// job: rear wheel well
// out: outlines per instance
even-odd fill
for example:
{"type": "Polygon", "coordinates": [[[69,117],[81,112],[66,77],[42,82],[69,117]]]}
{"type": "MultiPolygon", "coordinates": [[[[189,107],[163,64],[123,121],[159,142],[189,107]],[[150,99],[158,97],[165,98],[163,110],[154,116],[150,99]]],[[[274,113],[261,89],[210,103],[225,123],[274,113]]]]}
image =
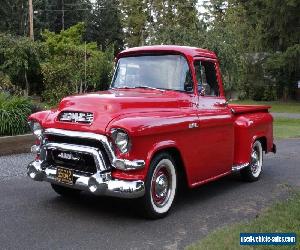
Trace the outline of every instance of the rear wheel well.
{"type": "Polygon", "coordinates": [[[186,173],[185,168],[181,155],[180,151],[176,148],[175,147],[172,147],[168,148],[164,148],[157,151],[153,156],[151,160],[157,155],[161,153],[167,153],[171,155],[175,161],[176,164],[175,165],[178,175],[178,180],[179,188],[184,188],[188,187],[188,185],[186,173]]]}
{"type": "Polygon", "coordinates": [[[259,141],[262,145],[262,148],[264,152],[267,152],[267,141],[266,137],[260,137],[255,140],[259,141]]]}

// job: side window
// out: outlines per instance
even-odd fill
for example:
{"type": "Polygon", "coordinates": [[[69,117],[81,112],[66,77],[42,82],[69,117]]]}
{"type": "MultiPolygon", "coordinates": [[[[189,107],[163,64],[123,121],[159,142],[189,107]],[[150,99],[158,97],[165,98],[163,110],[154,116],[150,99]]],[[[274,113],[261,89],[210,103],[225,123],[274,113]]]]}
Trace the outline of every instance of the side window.
{"type": "Polygon", "coordinates": [[[198,92],[205,96],[219,96],[219,88],[217,79],[216,74],[215,65],[213,62],[205,61],[201,61],[199,60],[194,62],[195,71],[196,73],[196,77],[198,84],[198,92]]]}

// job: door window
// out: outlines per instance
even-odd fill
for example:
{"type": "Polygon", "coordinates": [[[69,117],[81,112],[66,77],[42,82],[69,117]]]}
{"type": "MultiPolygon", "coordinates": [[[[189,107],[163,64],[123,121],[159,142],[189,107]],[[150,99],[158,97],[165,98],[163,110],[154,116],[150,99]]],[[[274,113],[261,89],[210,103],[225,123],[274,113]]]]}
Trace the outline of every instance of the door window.
{"type": "Polygon", "coordinates": [[[208,96],[219,96],[220,92],[219,91],[219,87],[216,75],[215,63],[214,62],[206,61],[201,61],[199,60],[194,62],[195,71],[196,73],[196,77],[198,84],[198,91],[201,95],[208,96]]]}

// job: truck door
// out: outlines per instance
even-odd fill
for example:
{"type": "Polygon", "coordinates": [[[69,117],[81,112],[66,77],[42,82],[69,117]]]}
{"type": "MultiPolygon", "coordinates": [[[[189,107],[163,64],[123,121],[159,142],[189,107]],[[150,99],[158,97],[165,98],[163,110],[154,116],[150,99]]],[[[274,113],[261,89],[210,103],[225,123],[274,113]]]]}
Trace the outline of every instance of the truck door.
{"type": "Polygon", "coordinates": [[[200,58],[193,61],[198,88],[198,99],[197,112],[199,121],[198,122],[198,130],[197,139],[199,140],[198,157],[197,178],[194,183],[196,184],[201,182],[227,173],[231,170],[233,161],[234,149],[234,136],[233,117],[230,109],[227,105],[223,90],[221,77],[218,63],[215,59],[200,58]]]}

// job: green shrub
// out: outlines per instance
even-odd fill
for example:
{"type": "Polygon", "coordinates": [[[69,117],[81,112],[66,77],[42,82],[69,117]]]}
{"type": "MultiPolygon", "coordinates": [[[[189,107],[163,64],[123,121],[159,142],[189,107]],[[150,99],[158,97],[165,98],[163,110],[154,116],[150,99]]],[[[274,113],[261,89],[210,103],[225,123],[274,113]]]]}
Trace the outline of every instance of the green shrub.
{"type": "Polygon", "coordinates": [[[31,114],[32,110],[32,104],[30,100],[23,97],[13,96],[7,95],[9,94],[0,93],[0,136],[5,136],[23,134],[29,131],[29,128],[27,124],[27,117],[31,114]]]}

